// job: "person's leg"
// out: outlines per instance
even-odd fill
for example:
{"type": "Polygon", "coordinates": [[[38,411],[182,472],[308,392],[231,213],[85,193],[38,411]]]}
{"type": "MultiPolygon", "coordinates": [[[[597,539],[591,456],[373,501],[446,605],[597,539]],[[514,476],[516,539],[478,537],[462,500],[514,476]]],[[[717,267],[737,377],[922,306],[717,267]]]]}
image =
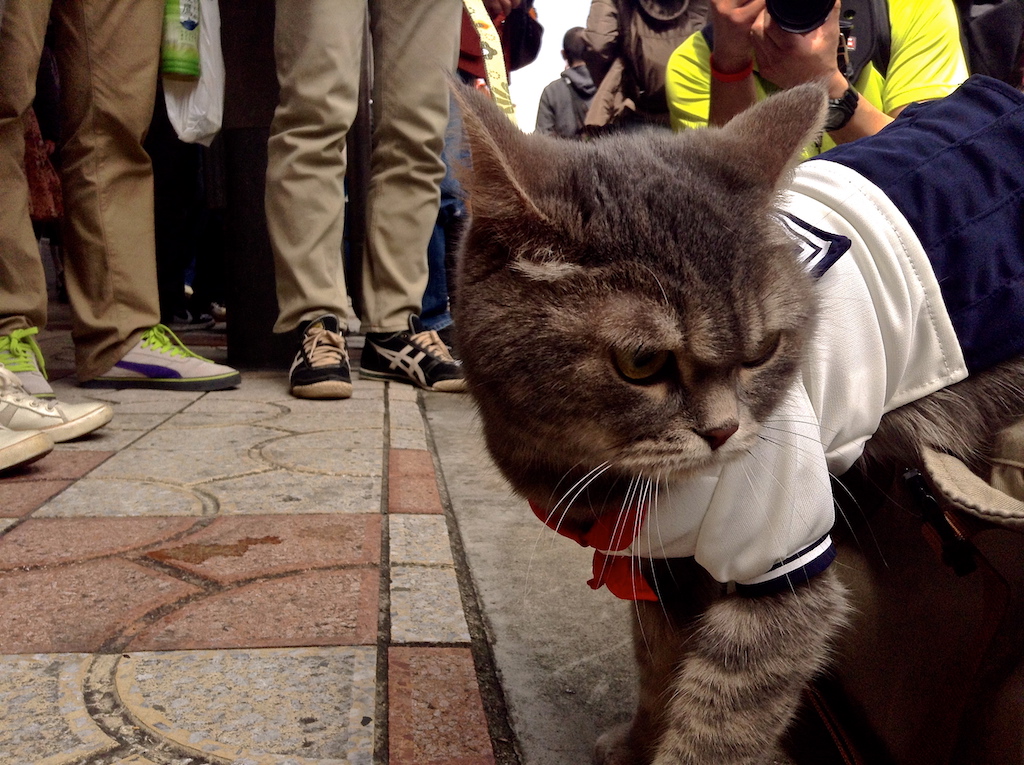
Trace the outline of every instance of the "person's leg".
{"type": "Polygon", "coordinates": [[[358,109],[359,75],[366,18],[366,0],[278,0],[275,24],[275,55],[281,94],[269,138],[266,195],[267,223],[274,255],[279,314],[274,331],[287,332],[327,312],[347,319],[348,305],[341,251],[344,219],[345,138],[358,109]]]}
{"type": "Polygon", "coordinates": [[[0,360],[19,376],[34,394],[53,395],[39,368],[38,349],[30,335],[47,322],[47,293],[45,276],[29,212],[29,193],[24,164],[25,147],[23,117],[33,102],[37,74],[49,15],[49,2],[10,2],[4,9],[0,31],[0,360]]]}
{"type": "Polygon", "coordinates": [[[452,321],[448,306],[448,278],[446,260],[446,233],[456,200],[442,198],[438,216],[427,247],[428,279],[422,300],[422,306],[419,316],[422,327],[432,330],[442,330],[451,325],[452,321]]]}
{"type": "Polygon", "coordinates": [[[288,332],[299,326],[303,331],[303,341],[290,372],[290,392],[299,398],[334,399],[350,397],[352,388],[343,330],[349,313],[342,254],[346,165],[345,138],[358,110],[359,83],[366,18],[366,0],[278,0],[275,24],[275,56],[281,95],[270,131],[266,192],[266,216],[274,258],[279,311],[275,332],[288,332]]]}
{"type": "Polygon", "coordinates": [[[155,249],[161,322],[177,331],[176,322],[186,328],[197,323],[198,316],[190,316],[184,288],[189,267],[197,256],[200,203],[200,145],[180,141],[167,115],[162,89],[158,91],[156,105],[144,146],[152,161],[154,182],[154,213],[155,249]]]}
{"type": "Polygon", "coordinates": [[[363,328],[366,333],[360,372],[362,377],[410,383],[435,391],[464,391],[461,369],[435,331],[424,329],[416,318],[428,281],[427,248],[439,211],[439,186],[445,169],[440,157],[448,121],[448,75],[454,71],[460,28],[461,4],[454,0],[424,3],[413,0],[381,0],[372,5],[371,30],[374,47],[374,141],[368,198],[367,247],[363,271],[363,328]]]}
{"type": "Polygon", "coordinates": [[[154,109],[163,13],[161,0],[138,0],[129,4],[112,0],[57,0],[54,5],[64,133],[61,167],[66,209],[65,238],[68,291],[73,311],[73,333],[79,379],[88,380],[107,371],[136,344],[143,332],[160,322],[154,243],[153,185],[151,163],[142,143],[154,109]]]}
{"type": "Polygon", "coordinates": [[[194,355],[160,324],[154,233],[154,198],[152,165],[142,144],[154,110],[164,5],[160,0],[55,0],[56,49],[61,75],[61,102],[65,133],[61,157],[65,207],[66,278],[72,310],[77,372],[81,384],[88,387],[138,387],[186,390],[217,390],[236,386],[241,381],[238,371],[194,355]]]}
{"type": "Polygon", "coordinates": [[[374,142],[368,198],[367,251],[363,272],[364,331],[373,334],[407,329],[410,315],[418,313],[427,280],[426,248],[438,214],[439,186],[445,171],[441,156],[449,113],[448,75],[454,71],[460,34],[461,4],[456,0],[438,0],[426,3],[415,0],[380,0],[371,4],[371,31],[374,47],[374,142]]]}

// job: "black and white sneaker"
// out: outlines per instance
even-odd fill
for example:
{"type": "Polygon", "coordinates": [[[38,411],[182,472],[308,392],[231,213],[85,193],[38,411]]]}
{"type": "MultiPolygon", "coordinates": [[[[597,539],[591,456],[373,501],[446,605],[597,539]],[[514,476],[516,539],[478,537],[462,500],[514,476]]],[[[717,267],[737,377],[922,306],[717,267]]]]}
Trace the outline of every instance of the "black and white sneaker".
{"type": "Polygon", "coordinates": [[[427,390],[442,392],[465,392],[461,362],[453,358],[448,348],[435,331],[418,329],[415,316],[410,319],[411,330],[393,333],[367,333],[361,358],[360,376],[367,379],[388,380],[412,384],[427,390]]]}
{"type": "Polygon", "coordinates": [[[350,370],[345,340],[341,332],[339,318],[331,314],[325,314],[310,322],[305,328],[301,347],[294,360],[290,370],[290,392],[294,397],[310,399],[344,399],[352,396],[352,388],[350,370]]]}

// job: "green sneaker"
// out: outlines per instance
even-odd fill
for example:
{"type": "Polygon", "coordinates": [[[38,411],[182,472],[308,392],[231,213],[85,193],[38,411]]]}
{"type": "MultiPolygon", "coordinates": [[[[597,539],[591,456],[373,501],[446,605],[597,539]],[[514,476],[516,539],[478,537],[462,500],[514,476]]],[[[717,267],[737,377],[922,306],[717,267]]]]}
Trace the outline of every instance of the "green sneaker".
{"type": "Polygon", "coordinates": [[[221,390],[238,386],[242,380],[239,372],[230,367],[216,363],[189,350],[166,326],[158,324],[144,333],[137,344],[106,373],[94,379],[80,383],[81,387],[96,388],[143,388],[190,391],[206,391],[221,390]]]}
{"type": "Polygon", "coordinates": [[[14,330],[8,335],[0,335],[0,363],[10,371],[15,373],[28,393],[39,398],[54,398],[54,393],[47,380],[44,361],[41,351],[33,338],[38,332],[38,328],[32,327],[27,329],[14,330]]]}

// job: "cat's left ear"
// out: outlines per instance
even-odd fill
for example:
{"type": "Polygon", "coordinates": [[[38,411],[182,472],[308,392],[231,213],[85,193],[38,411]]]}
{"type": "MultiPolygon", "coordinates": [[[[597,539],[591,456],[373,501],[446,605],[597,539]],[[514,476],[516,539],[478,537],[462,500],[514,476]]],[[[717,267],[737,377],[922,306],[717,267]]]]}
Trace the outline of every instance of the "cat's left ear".
{"type": "Polygon", "coordinates": [[[461,112],[464,134],[470,153],[469,165],[458,168],[457,176],[467,194],[475,219],[517,220],[526,223],[549,223],[549,218],[538,206],[526,184],[534,168],[544,166],[545,162],[558,162],[553,155],[546,160],[538,155],[549,155],[542,143],[522,133],[490,99],[475,90],[459,84],[453,84],[451,90],[461,112]]]}
{"type": "Polygon", "coordinates": [[[800,161],[803,149],[821,135],[827,110],[827,90],[822,83],[799,85],[771,96],[739,114],[718,131],[718,140],[728,144],[732,164],[743,172],[755,184],[773,190],[782,185],[793,167],[800,161]]]}

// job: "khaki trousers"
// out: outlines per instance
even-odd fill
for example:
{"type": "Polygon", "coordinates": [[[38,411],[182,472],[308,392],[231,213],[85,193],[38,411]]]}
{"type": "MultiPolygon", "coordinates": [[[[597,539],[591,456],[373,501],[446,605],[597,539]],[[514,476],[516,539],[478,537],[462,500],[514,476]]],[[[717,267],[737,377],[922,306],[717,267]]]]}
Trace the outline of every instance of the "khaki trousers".
{"type": "MultiPolygon", "coordinates": [[[[64,237],[67,285],[72,308],[78,377],[85,381],[105,372],[133,346],[141,333],[159,322],[154,236],[152,168],[142,142],[153,113],[164,3],[160,0],[54,0],[55,47],[61,79],[62,146],[60,171],[65,205],[64,237]]],[[[31,104],[51,3],[46,0],[15,0],[6,3],[0,27],[0,335],[47,323],[47,292],[43,268],[28,212],[28,190],[24,169],[23,116],[31,104]]]]}
{"type": "Polygon", "coordinates": [[[269,139],[266,202],[268,226],[275,257],[279,316],[274,331],[285,332],[327,311],[348,319],[349,310],[341,254],[344,214],[345,138],[357,111],[359,73],[366,15],[369,11],[374,67],[373,102],[374,128],[367,217],[367,244],[363,264],[363,332],[389,332],[407,329],[410,314],[418,313],[427,278],[426,248],[437,216],[444,166],[440,158],[448,119],[447,76],[454,71],[459,42],[461,2],[453,0],[277,0],[275,51],[281,92],[269,139]]]}

